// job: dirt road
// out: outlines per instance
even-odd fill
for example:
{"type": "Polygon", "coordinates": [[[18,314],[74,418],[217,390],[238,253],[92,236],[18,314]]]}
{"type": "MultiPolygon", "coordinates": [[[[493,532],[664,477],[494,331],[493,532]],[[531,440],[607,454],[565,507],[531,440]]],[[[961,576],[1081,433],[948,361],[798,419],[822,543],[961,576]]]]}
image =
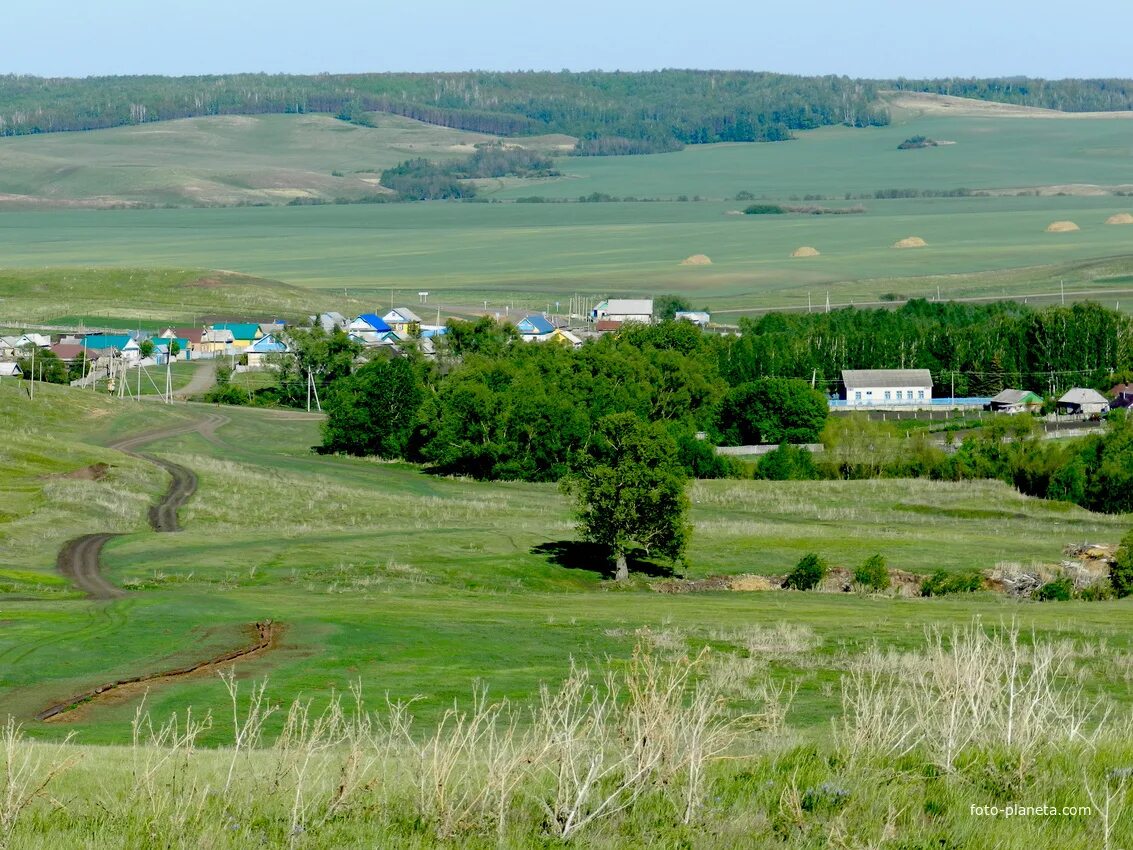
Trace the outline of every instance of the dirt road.
{"type": "MultiPolygon", "coordinates": [[[[133,450],[152,441],[187,433],[200,433],[207,439],[215,439],[215,430],[229,420],[220,414],[209,414],[200,420],[169,428],[147,432],[116,441],[110,447],[144,459],[165,469],[172,479],[168,490],[158,502],[149,509],[149,523],[154,532],[167,533],[180,531],[177,512],[196,492],[198,481],[196,474],[188,468],[156,456],[139,453],[133,450]]],[[[57,558],[57,570],[92,599],[103,600],[121,598],[126,593],[108,581],[101,575],[101,553],[106,541],[120,535],[112,533],[94,533],[75,538],[65,544],[57,558]]]]}
{"type": "Polygon", "coordinates": [[[195,371],[190,380],[185,386],[173,393],[174,398],[181,399],[187,399],[193,396],[200,395],[212,388],[216,384],[217,360],[204,360],[195,371]]]}

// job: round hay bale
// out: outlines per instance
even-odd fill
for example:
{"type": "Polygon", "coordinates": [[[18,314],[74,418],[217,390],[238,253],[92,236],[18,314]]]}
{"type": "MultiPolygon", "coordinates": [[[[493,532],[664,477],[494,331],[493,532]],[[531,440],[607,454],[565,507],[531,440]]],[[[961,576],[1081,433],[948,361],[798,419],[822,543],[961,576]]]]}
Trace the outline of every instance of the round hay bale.
{"type": "Polygon", "coordinates": [[[707,255],[701,254],[695,254],[681,261],[680,265],[685,266],[705,266],[713,264],[711,260],[707,255]]]}
{"type": "Polygon", "coordinates": [[[820,252],[816,248],[809,246],[801,246],[793,251],[791,255],[792,258],[801,258],[819,256],[820,252]]]}
{"type": "Polygon", "coordinates": [[[1072,232],[1080,230],[1079,226],[1075,223],[1071,221],[1064,220],[1062,221],[1055,221],[1051,223],[1046,227],[1045,232],[1052,233],[1072,232]]]}
{"type": "Polygon", "coordinates": [[[1120,213],[1109,216],[1105,223],[1109,225],[1114,225],[1133,224],[1133,214],[1127,213],[1120,213]]]}
{"type": "Polygon", "coordinates": [[[899,249],[925,247],[927,244],[923,238],[916,236],[910,236],[897,241],[891,247],[899,249]]]}

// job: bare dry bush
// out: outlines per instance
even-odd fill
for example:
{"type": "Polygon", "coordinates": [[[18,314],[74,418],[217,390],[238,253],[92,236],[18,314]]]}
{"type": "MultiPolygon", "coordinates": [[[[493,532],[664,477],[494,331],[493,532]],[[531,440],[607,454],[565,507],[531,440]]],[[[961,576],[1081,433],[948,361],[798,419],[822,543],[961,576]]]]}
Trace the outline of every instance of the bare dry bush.
{"type": "Polygon", "coordinates": [[[77,757],[70,757],[44,767],[42,755],[25,739],[22,729],[10,716],[0,730],[0,818],[0,848],[8,848],[14,827],[23,814],[37,801],[45,797],[49,785],[58,777],[70,769],[77,761],[77,757]]]}
{"type": "Polygon", "coordinates": [[[977,623],[953,630],[947,635],[936,627],[927,632],[925,649],[912,653],[882,653],[876,647],[851,663],[842,685],[843,714],[835,723],[838,740],[851,758],[892,758],[922,747],[936,765],[951,771],[957,758],[968,746],[1003,747],[1017,755],[1021,772],[1043,746],[1076,743],[1092,744],[1109,718],[1103,701],[1087,699],[1073,667],[1073,644],[1036,641],[1024,645],[1016,624],[992,631],[977,623]]]}

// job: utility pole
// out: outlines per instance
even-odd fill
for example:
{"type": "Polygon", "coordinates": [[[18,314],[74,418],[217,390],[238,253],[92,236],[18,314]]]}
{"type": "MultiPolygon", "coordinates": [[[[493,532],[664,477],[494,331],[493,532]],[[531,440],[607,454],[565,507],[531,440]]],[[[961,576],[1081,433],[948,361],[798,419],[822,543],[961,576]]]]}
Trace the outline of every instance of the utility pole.
{"type": "Polygon", "coordinates": [[[31,374],[30,399],[34,401],[35,387],[35,351],[37,346],[33,345],[32,347],[31,360],[31,374]]]}
{"type": "Polygon", "coordinates": [[[1060,279],[1061,295],[1061,303],[1063,307],[1065,304],[1065,296],[1064,279],[1060,279]]]}
{"type": "Polygon", "coordinates": [[[308,414],[311,410],[311,393],[313,384],[311,371],[308,366],[307,399],[307,403],[306,407],[308,414]]]}

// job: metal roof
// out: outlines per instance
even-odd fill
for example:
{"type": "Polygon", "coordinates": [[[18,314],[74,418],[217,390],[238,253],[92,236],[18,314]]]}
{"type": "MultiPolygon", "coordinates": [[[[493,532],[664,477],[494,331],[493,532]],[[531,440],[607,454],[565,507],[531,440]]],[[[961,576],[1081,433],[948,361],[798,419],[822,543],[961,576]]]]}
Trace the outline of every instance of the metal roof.
{"type": "Polygon", "coordinates": [[[1031,391],[1012,389],[1005,389],[991,399],[991,403],[1006,404],[1020,404],[1028,401],[1041,402],[1041,398],[1031,391]]]}
{"type": "Polygon", "coordinates": [[[1063,404],[1108,404],[1108,400],[1102,395],[1093,389],[1083,388],[1073,388],[1058,399],[1058,403],[1063,404]]]}
{"type": "Polygon", "coordinates": [[[842,380],[847,388],[859,387],[882,388],[925,387],[930,389],[933,385],[930,371],[926,369],[882,369],[850,370],[842,370],[842,380]]]}

